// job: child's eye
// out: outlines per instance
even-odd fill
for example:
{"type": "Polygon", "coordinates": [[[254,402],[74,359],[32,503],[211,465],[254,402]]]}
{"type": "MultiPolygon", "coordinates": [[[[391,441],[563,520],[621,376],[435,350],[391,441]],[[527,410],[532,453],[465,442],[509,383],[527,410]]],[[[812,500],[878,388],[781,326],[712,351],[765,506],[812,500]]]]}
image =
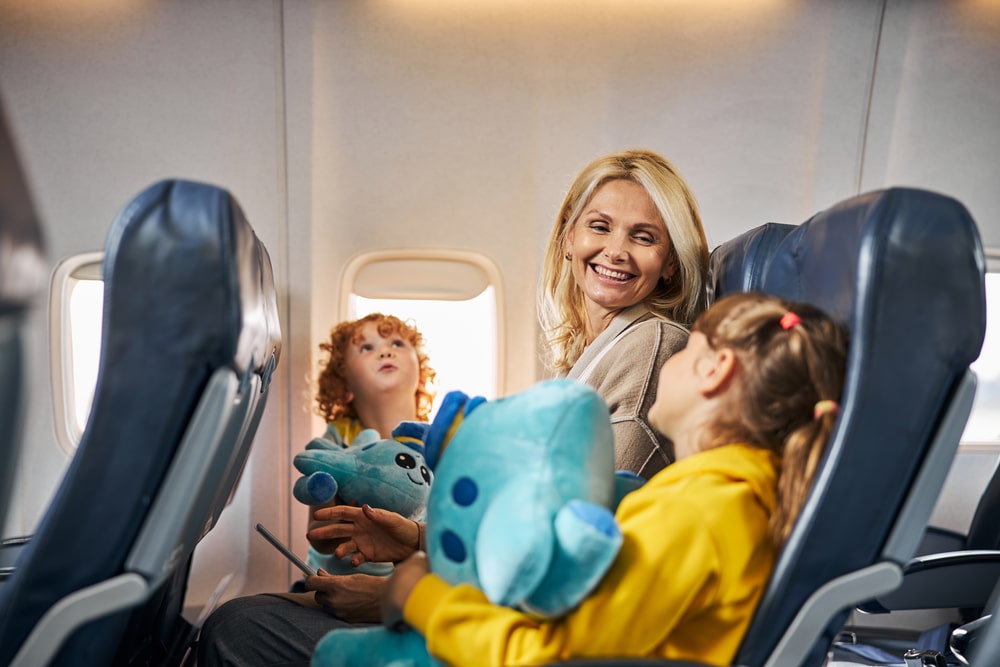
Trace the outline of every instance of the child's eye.
{"type": "Polygon", "coordinates": [[[364,352],[370,351],[374,349],[372,344],[368,343],[362,343],[359,347],[359,351],[364,352]]]}
{"type": "Polygon", "coordinates": [[[393,348],[394,347],[401,348],[405,348],[406,346],[406,342],[400,339],[396,339],[392,341],[393,348]]]}

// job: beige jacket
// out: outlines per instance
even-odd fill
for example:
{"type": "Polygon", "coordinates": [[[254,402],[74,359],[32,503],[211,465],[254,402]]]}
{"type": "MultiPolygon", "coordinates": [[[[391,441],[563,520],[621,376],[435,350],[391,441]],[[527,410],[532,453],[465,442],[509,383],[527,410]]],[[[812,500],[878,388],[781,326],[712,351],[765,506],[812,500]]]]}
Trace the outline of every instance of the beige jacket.
{"type": "Polygon", "coordinates": [[[672,443],[653,429],[648,423],[648,412],[654,401],[660,368],[671,355],[685,346],[689,333],[686,328],[655,316],[640,304],[622,312],[611,323],[586,349],[567,376],[585,382],[596,390],[608,404],[615,438],[616,469],[632,471],[648,479],[674,460],[672,443]]]}

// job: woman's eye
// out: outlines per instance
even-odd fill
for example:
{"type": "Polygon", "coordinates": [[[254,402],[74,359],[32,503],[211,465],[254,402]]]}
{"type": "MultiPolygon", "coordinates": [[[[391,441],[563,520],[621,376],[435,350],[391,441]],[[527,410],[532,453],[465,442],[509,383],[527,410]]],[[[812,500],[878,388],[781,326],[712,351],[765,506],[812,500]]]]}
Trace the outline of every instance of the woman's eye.
{"type": "Polygon", "coordinates": [[[654,243],[654,238],[647,234],[638,234],[634,236],[634,237],[637,242],[648,245],[654,243]]]}
{"type": "Polygon", "coordinates": [[[592,231],[599,232],[606,232],[610,230],[609,226],[606,222],[602,221],[593,221],[589,223],[589,227],[592,231]]]}

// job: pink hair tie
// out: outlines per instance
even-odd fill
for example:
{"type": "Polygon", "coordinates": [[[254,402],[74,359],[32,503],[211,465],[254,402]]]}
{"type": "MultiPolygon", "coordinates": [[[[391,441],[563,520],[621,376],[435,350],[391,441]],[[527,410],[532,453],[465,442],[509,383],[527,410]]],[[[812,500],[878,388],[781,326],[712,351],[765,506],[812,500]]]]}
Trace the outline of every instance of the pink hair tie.
{"type": "Polygon", "coordinates": [[[814,420],[817,420],[824,415],[829,414],[835,415],[839,413],[839,406],[837,402],[832,400],[821,400],[816,403],[814,407],[814,420]]]}
{"type": "Polygon", "coordinates": [[[791,311],[787,311],[781,318],[780,321],[781,329],[788,330],[801,323],[801,319],[798,315],[791,311]]]}

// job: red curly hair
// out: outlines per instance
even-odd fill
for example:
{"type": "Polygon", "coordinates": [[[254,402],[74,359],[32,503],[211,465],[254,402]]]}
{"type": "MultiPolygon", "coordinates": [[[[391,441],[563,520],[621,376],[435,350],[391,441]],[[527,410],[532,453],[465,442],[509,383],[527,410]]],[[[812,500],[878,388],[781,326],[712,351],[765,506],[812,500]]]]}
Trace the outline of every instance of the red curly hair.
{"type": "Polygon", "coordinates": [[[416,415],[419,421],[428,421],[434,395],[429,387],[437,373],[429,366],[429,358],[424,349],[423,337],[415,327],[394,316],[377,313],[373,313],[356,320],[343,322],[331,329],[329,341],[320,344],[319,348],[329,356],[321,362],[316,397],[317,405],[316,412],[328,423],[342,417],[357,418],[357,412],[349,397],[345,372],[345,355],[349,345],[357,343],[362,329],[367,323],[374,323],[380,337],[386,337],[395,334],[407,341],[415,350],[418,362],[418,381],[415,395],[416,415]]]}

